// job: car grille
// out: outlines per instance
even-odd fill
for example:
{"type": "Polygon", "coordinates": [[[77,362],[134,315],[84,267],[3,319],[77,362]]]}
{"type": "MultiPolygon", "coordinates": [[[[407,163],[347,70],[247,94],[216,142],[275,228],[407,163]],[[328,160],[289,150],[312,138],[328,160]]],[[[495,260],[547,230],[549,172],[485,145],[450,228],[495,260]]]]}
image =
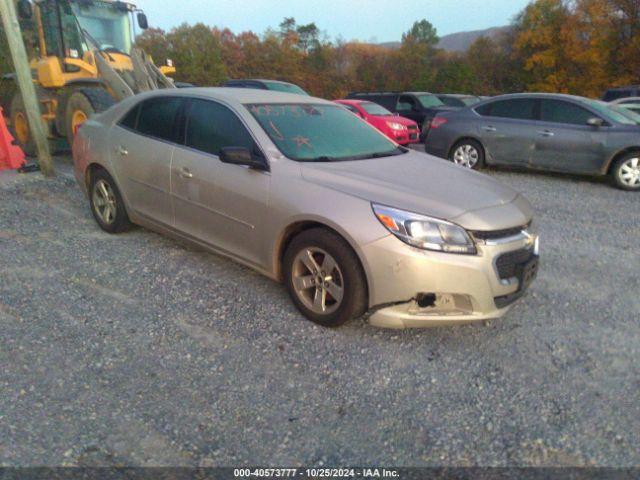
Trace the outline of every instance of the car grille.
{"type": "Polygon", "coordinates": [[[513,236],[518,234],[529,227],[529,224],[525,225],[506,229],[491,231],[473,231],[471,232],[474,238],[478,240],[496,240],[513,236]]]}
{"type": "Polygon", "coordinates": [[[410,125],[406,128],[411,131],[412,130],[416,130],[416,132],[418,128],[417,125],[410,125]]]}
{"type": "Polygon", "coordinates": [[[533,249],[528,248],[521,249],[505,253],[499,256],[496,260],[496,268],[500,279],[507,279],[518,276],[519,268],[520,267],[531,259],[534,255],[533,249]]]}

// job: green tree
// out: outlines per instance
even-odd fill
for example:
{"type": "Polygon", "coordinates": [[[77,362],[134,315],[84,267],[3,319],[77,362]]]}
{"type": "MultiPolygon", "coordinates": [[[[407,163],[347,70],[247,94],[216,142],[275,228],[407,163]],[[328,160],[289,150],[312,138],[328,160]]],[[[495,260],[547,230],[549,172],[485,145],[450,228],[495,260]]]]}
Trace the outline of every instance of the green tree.
{"type": "Polygon", "coordinates": [[[403,42],[410,37],[414,42],[432,47],[436,46],[439,40],[436,29],[430,22],[425,19],[415,22],[409,31],[403,34],[403,42]]]}
{"type": "Polygon", "coordinates": [[[177,71],[175,75],[176,80],[193,83],[200,86],[214,86],[218,85],[227,78],[226,68],[222,61],[220,39],[212,33],[212,29],[200,23],[193,26],[185,24],[171,30],[167,36],[169,46],[167,55],[174,61],[177,71]]]}

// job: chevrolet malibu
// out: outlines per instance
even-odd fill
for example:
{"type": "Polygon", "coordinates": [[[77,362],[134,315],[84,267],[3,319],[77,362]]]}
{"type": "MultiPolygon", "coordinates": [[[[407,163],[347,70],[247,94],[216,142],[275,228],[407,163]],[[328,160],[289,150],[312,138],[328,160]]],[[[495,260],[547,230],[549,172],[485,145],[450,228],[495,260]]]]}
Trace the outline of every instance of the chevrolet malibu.
{"type": "Polygon", "coordinates": [[[135,223],[180,238],[236,260],[286,285],[294,304],[307,318],[324,326],[336,326],[368,312],[373,325],[399,328],[461,323],[502,316],[525,291],[538,272],[538,238],[531,228],[532,211],[528,202],[515,191],[479,173],[460,168],[448,162],[401,147],[339,105],[324,100],[285,93],[245,89],[210,88],[150,92],[129,98],[86,122],[79,131],[73,147],[76,180],[87,195],[95,222],[108,233],[121,233],[135,223]]]}

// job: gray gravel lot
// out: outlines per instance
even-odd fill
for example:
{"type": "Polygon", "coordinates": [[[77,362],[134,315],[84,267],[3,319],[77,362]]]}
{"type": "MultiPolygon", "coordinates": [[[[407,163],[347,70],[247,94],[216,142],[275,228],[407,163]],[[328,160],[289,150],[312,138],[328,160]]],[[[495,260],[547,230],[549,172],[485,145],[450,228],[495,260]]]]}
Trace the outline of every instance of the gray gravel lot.
{"type": "Polygon", "coordinates": [[[58,159],[59,177],[47,182],[38,174],[0,174],[0,465],[298,465],[587,465],[632,466],[640,464],[640,260],[640,194],[622,192],[596,180],[489,170],[489,174],[522,191],[535,207],[541,236],[542,272],[529,293],[506,317],[490,324],[422,330],[392,331],[373,328],[360,319],[334,331],[320,328],[300,317],[282,286],[226,259],[194,250],[141,228],[115,237],[99,231],[72,176],[69,159],[58,159]]]}

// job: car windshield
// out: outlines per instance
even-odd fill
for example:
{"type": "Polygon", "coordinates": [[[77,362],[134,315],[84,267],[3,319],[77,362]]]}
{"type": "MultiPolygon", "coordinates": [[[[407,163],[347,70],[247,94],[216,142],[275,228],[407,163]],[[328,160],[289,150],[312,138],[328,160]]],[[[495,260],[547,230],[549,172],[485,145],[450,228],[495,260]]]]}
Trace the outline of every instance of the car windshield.
{"type": "Polygon", "coordinates": [[[469,106],[478,103],[481,99],[478,97],[471,96],[467,97],[462,97],[461,99],[465,105],[469,106]]]}
{"type": "Polygon", "coordinates": [[[611,109],[627,117],[636,123],[640,125],[640,116],[637,109],[630,107],[636,107],[632,105],[608,105],[611,109]]]}
{"type": "Polygon", "coordinates": [[[391,116],[394,114],[388,110],[380,105],[372,102],[363,102],[359,105],[370,115],[385,116],[391,116]]]}
{"type": "Polygon", "coordinates": [[[634,125],[639,123],[633,119],[626,114],[623,113],[617,109],[612,108],[612,106],[606,102],[594,100],[586,99],[581,100],[587,105],[596,111],[607,119],[612,121],[616,123],[627,125],[634,125]]]}
{"type": "Polygon", "coordinates": [[[298,104],[250,104],[246,106],[274,143],[285,156],[293,160],[302,161],[335,161],[369,159],[402,154],[407,151],[399,147],[385,136],[347,110],[337,105],[311,104],[306,103],[298,104]]]}
{"type": "Polygon", "coordinates": [[[82,2],[71,2],[72,8],[82,29],[98,42],[100,50],[114,50],[129,54],[132,46],[132,39],[130,19],[127,10],[123,10],[113,3],[96,0],[82,2]]]}
{"type": "Polygon", "coordinates": [[[443,106],[444,104],[437,96],[430,94],[418,94],[416,96],[424,108],[429,108],[434,107],[443,106]]]}
{"type": "Polygon", "coordinates": [[[283,92],[304,95],[308,96],[309,94],[297,85],[287,83],[273,82],[265,81],[264,84],[266,85],[268,90],[278,91],[283,92]]]}

